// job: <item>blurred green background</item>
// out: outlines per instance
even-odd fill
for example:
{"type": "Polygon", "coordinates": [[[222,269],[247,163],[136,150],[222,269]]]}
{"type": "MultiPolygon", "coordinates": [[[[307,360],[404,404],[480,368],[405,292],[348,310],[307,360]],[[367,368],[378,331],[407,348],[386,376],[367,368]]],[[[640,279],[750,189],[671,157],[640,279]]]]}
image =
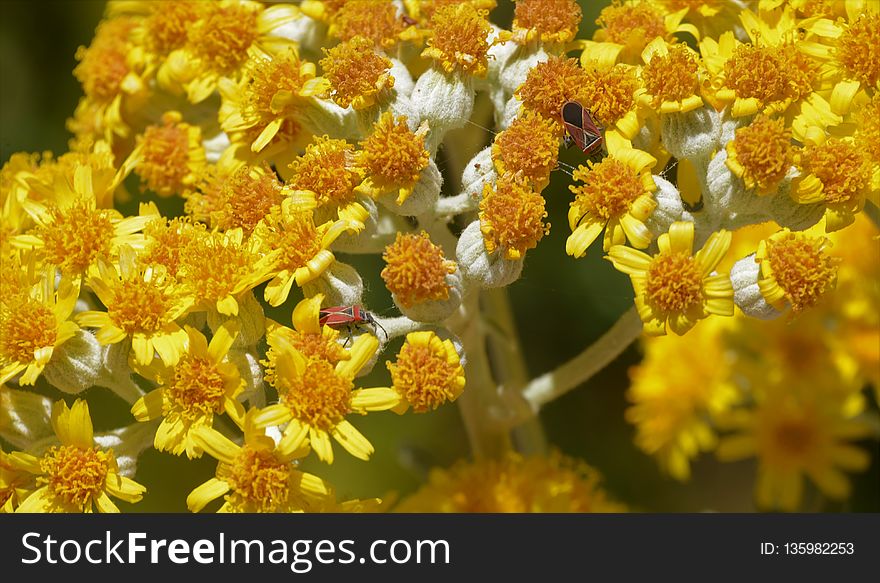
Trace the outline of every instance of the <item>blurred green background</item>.
{"type": "MultiPolygon", "coordinates": [[[[662,475],[654,461],[633,446],[633,428],[623,420],[628,368],[638,362],[639,353],[634,346],[591,381],[545,408],[541,418],[550,444],[595,466],[604,476],[608,492],[635,509],[650,511],[753,511],[754,462],[720,464],[707,454],[694,463],[692,480],[684,485],[662,475]]],[[[73,73],[76,47],[89,44],[104,8],[104,1],[0,2],[0,155],[4,163],[13,152],[50,150],[58,154],[65,152],[69,136],[63,123],[73,112],[81,92],[73,73]]],[[[574,261],[564,253],[569,176],[557,171],[545,194],[552,230],[536,249],[529,252],[523,277],[508,289],[530,376],[544,373],[573,356],[598,337],[632,304],[632,290],[627,278],[600,258],[600,248],[593,246],[585,259],[574,261]]],[[[404,495],[418,487],[430,466],[446,466],[469,453],[457,409],[453,404],[428,415],[373,414],[352,420],[375,445],[376,453],[368,463],[356,459],[337,448],[336,462],[331,466],[308,460],[305,468],[331,481],[343,497],[373,497],[395,492],[404,495]]],[[[137,479],[149,488],[142,503],[124,508],[130,512],[185,511],[185,493],[213,475],[215,461],[208,457],[192,461],[149,450],[141,457],[137,479]]],[[[807,489],[805,511],[879,511],[880,469],[875,446],[870,470],[853,478],[855,495],[846,504],[829,504],[807,489]]],[[[384,264],[377,257],[340,257],[356,266],[368,285],[367,304],[378,313],[391,313],[391,300],[378,274],[384,264]]],[[[104,389],[95,388],[85,394],[101,431],[131,422],[127,405],[104,389]]],[[[459,137],[468,141],[455,157],[462,159],[491,141],[492,135],[470,127],[459,137]]],[[[607,3],[585,1],[581,37],[591,36],[598,11],[607,3]]],[[[509,25],[513,3],[501,0],[491,19],[501,25],[509,25]]],[[[381,362],[361,386],[383,385],[389,381],[381,362]]],[[[270,317],[289,323],[289,309],[267,312],[270,317]]],[[[577,152],[567,151],[562,159],[569,164],[578,164],[577,152]]],[[[166,213],[180,212],[179,200],[172,210],[162,201],[166,213]]],[[[456,165],[440,157],[440,167],[456,165]]],[[[399,346],[399,341],[388,348],[391,356],[399,346]]],[[[45,394],[58,395],[43,386],[45,394]]]]}

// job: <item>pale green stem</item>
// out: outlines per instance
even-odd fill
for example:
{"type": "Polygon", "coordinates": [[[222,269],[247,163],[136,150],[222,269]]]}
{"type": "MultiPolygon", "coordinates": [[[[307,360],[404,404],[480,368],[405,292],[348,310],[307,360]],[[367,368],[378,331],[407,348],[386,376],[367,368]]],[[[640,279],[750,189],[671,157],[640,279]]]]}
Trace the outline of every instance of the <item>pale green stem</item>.
{"type": "Polygon", "coordinates": [[[532,380],[519,395],[520,403],[511,403],[514,412],[506,419],[499,419],[500,422],[509,427],[517,425],[535,416],[545,404],[549,403],[580,386],[608,365],[638,338],[642,331],[642,323],[635,308],[632,307],[599,339],[580,353],[554,370],[532,380]]]}

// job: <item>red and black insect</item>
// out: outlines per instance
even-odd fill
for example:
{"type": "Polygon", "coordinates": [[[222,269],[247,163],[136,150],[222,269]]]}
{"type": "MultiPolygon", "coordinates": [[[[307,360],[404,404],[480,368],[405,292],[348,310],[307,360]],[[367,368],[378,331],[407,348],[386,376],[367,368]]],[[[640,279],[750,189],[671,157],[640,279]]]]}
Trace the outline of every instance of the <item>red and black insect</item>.
{"type": "Polygon", "coordinates": [[[388,336],[387,332],[377,321],[371,312],[365,310],[359,306],[335,306],[333,307],[321,308],[319,312],[319,324],[329,326],[334,329],[347,328],[349,332],[349,340],[353,329],[368,324],[381,329],[385,335],[387,340],[388,336]]]}
{"type": "Polygon", "coordinates": [[[562,105],[561,115],[566,134],[564,139],[566,147],[570,147],[574,142],[588,158],[600,156],[603,152],[604,139],[603,135],[604,127],[598,124],[593,117],[591,111],[576,101],[569,100],[562,105]]]}

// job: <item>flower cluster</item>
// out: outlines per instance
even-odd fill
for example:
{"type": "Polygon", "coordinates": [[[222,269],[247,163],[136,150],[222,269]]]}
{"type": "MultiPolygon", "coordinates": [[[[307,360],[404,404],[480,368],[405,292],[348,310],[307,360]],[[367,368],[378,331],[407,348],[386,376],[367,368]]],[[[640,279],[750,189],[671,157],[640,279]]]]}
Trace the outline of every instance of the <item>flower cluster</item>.
{"type": "Polygon", "coordinates": [[[554,388],[522,389],[526,381],[504,371],[520,354],[503,289],[521,278],[528,252],[550,239],[551,182],[563,179],[569,233],[562,254],[583,258],[600,237],[605,271],[629,275],[645,348],[645,360],[632,370],[627,419],[637,427],[636,444],[676,478],[686,479],[697,454],[714,450],[722,461],[757,456],[759,506],[797,509],[804,475],[831,499],[848,497],[847,471],[862,471],[870,458],[854,441],[872,435],[864,386],[878,387],[877,259],[860,251],[877,237],[863,211],[880,203],[880,14],[875,3],[615,0],[600,12],[592,39],[577,38],[584,14],[574,0],[515,0],[510,31],[489,21],[496,1],[311,0],[297,4],[220,0],[208,2],[111,1],[90,45],[75,53],[83,96],[68,122],[69,153],[13,154],[0,171],[0,403],[0,437],[14,449],[0,452],[0,507],[5,511],[118,511],[111,497],[133,504],[150,492],[134,480],[138,455],[149,447],[175,456],[216,458],[215,476],[181,498],[192,512],[364,511],[381,508],[378,499],[345,501],[349,493],[318,475],[341,454],[368,461],[376,450],[361,417],[379,412],[425,414],[458,400],[474,452],[490,460],[433,473],[426,488],[399,504],[407,511],[620,511],[589,466],[554,453],[524,458],[512,450],[503,419],[530,415],[554,388]],[[95,435],[84,390],[104,386],[129,404],[131,425],[95,435]],[[458,136],[495,118],[490,145],[461,160],[458,136]],[[381,316],[365,306],[381,284],[399,316],[381,316]],[[585,149],[576,167],[559,160],[561,145],[585,149]],[[29,390],[35,384],[77,398],[70,404],[29,390]]]}

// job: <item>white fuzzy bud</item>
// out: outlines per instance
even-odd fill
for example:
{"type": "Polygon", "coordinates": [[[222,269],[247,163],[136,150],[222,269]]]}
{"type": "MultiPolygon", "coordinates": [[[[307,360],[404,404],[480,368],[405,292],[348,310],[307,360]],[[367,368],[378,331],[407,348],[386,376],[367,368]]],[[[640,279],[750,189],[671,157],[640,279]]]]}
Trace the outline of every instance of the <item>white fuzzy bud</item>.
{"type": "Polygon", "coordinates": [[[460,305],[463,293],[463,285],[460,271],[458,268],[454,273],[446,275],[445,280],[449,290],[449,297],[444,300],[431,300],[407,306],[400,304],[396,295],[392,293],[392,298],[401,313],[413,321],[431,323],[443,321],[454,313],[460,305]]]}
{"type": "Polygon", "coordinates": [[[720,116],[711,107],[703,107],[687,112],[665,114],[662,118],[662,139],[665,149],[678,159],[685,159],[708,158],[712,152],[718,149],[721,129],[720,116]]]}
{"type": "Polygon", "coordinates": [[[53,434],[51,423],[52,399],[35,393],[31,390],[18,390],[12,389],[5,385],[0,385],[0,437],[18,449],[25,450],[29,448],[36,442],[53,434]]]}
{"type": "Polygon", "coordinates": [[[472,222],[462,233],[459,239],[456,250],[457,262],[464,276],[474,281],[479,285],[486,288],[503,287],[512,283],[520,277],[523,267],[524,259],[509,260],[505,258],[503,252],[497,251],[490,255],[486,250],[479,220],[472,222]]]}
{"type": "Polygon", "coordinates": [[[498,174],[494,166],[492,156],[491,147],[486,147],[475,155],[467,164],[462,174],[461,185],[462,192],[474,195],[479,199],[482,194],[485,184],[498,182],[498,174]]]}
{"type": "Polygon", "coordinates": [[[508,99],[504,106],[503,111],[496,108],[495,121],[499,132],[508,128],[518,116],[522,108],[523,104],[517,97],[513,96],[508,99]]]}
{"type": "Polygon", "coordinates": [[[141,453],[153,446],[155,434],[161,420],[157,419],[149,422],[140,422],[109,432],[94,435],[94,439],[97,445],[104,449],[112,449],[121,475],[133,479],[137,470],[137,460],[141,453]]]}
{"type": "Polygon", "coordinates": [[[342,306],[361,305],[364,288],[362,279],[354,267],[336,260],[321,276],[303,285],[303,292],[306,297],[312,297],[318,293],[324,294],[325,299],[325,305],[342,306]]]}
{"type": "Polygon", "coordinates": [[[300,15],[300,17],[276,27],[272,31],[271,36],[295,41],[302,51],[320,54],[320,49],[326,43],[327,33],[327,27],[324,23],[315,20],[305,15],[300,15]]]}
{"type": "Polygon", "coordinates": [[[313,134],[320,136],[325,134],[344,139],[357,139],[361,137],[361,133],[358,121],[358,115],[351,107],[343,108],[332,101],[318,98],[311,98],[308,106],[303,108],[299,111],[297,120],[313,134]]]}
{"type": "Polygon", "coordinates": [[[433,153],[438,149],[448,131],[464,126],[472,115],[475,96],[473,85],[469,78],[453,74],[447,75],[436,67],[432,67],[423,73],[416,82],[411,98],[422,120],[427,120],[430,129],[426,141],[426,147],[433,153]]]}
{"type": "Polygon", "coordinates": [[[767,303],[760,291],[758,284],[760,273],[760,266],[755,260],[755,254],[751,254],[735,263],[730,273],[731,280],[734,290],[734,303],[748,316],[763,320],[770,320],[779,317],[782,313],[767,303]]]}
{"type": "Polygon", "coordinates": [[[672,224],[679,221],[694,222],[692,215],[684,208],[679,191],[672,183],[658,175],[652,177],[658,189],[654,194],[657,206],[646,222],[646,226],[655,236],[667,232],[672,224]]]}
{"type": "Polygon", "coordinates": [[[397,204],[398,195],[396,191],[383,194],[378,198],[379,202],[389,210],[399,215],[408,216],[415,216],[423,214],[432,209],[439,198],[443,180],[442,176],[434,160],[430,159],[429,163],[422,171],[418,180],[414,186],[413,190],[403,203],[397,204]]]}
{"type": "Polygon", "coordinates": [[[394,79],[394,90],[400,95],[408,97],[413,93],[415,83],[406,65],[398,59],[394,58],[389,58],[392,64],[389,72],[394,79]]]}
{"type": "Polygon", "coordinates": [[[216,164],[220,159],[223,154],[230,146],[231,142],[227,134],[223,131],[219,131],[213,135],[206,135],[203,139],[202,144],[205,149],[207,163],[216,164]]]}
{"type": "Polygon", "coordinates": [[[93,334],[84,330],[79,330],[74,336],[55,349],[50,361],[43,371],[43,376],[54,386],[67,394],[77,394],[94,385],[103,366],[101,346],[93,334]]]}
{"type": "Polygon", "coordinates": [[[252,347],[247,350],[238,350],[234,349],[230,350],[228,355],[229,361],[235,365],[238,369],[241,377],[245,384],[243,391],[238,400],[247,400],[252,407],[264,407],[266,404],[266,397],[263,378],[263,370],[259,362],[260,358],[255,347],[252,347]]]}
{"type": "Polygon", "coordinates": [[[521,46],[513,42],[514,50],[508,52],[499,72],[499,81],[504,90],[509,94],[514,93],[526,80],[530,70],[540,63],[548,60],[549,56],[539,44],[531,44],[527,46],[521,46]]]}

